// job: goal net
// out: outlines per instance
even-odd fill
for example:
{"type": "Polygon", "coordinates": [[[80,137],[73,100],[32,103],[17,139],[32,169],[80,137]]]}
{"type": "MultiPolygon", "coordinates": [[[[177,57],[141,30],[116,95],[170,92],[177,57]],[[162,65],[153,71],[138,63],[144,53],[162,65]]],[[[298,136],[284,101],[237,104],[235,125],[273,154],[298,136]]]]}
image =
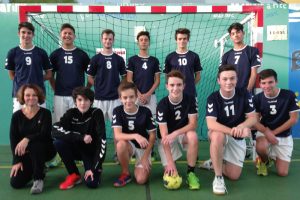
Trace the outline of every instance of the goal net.
{"type": "MultiPolygon", "coordinates": [[[[186,7],[176,6],[172,7],[162,6],[158,7],[150,6],[136,7],[122,7],[127,10],[123,14],[121,6],[110,7],[98,6],[104,9],[98,12],[90,8],[86,9],[83,5],[81,9],[73,6],[53,6],[49,8],[31,9],[35,6],[28,6],[32,11],[24,12],[25,7],[20,13],[24,15],[20,17],[33,23],[36,29],[34,41],[35,45],[44,48],[49,54],[60,46],[61,43],[59,38],[60,26],[64,23],[70,23],[75,27],[76,33],[75,45],[87,52],[90,57],[96,54],[96,49],[101,48],[100,37],[101,31],[105,29],[112,29],[115,33],[115,37],[114,48],[124,48],[126,51],[126,62],[128,58],[138,53],[139,49],[136,43],[135,37],[138,30],[144,29],[150,32],[151,40],[149,53],[159,59],[161,70],[164,68],[164,61],[167,55],[176,49],[175,30],[182,27],[192,30],[188,48],[199,54],[203,70],[201,73],[201,80],[197,87],[199,110],[199,115],[197,132],[200,139],[207,139],[207,129],[205,121],[205,107],[207,96],[217,89],[216,74],[220,60],[220,48],[215,47],[215,41],[221,38],[227,32],[227,28],[234,22],[241,22],[251,14],[251,10],[243,13],[243,6],[240,11],[229,12],[227,7],[226,11],[220,7],[220,11],[212,9],[215,7],[202,6],[190,6],[186,7]],[[145,9],[140,12],[136,12],[140,9],[145,9]],[[151,13],[147,12],[149,7],[151,13]]],[[[158,101],[167,94],[165,87],[165,77],[162,72],[160,85],[156,92],[158,101]]],[[[245,26],[246,37],[244,42],[250,44],[252,38],[251,33],[251,20],[245,26]]],[[[49,86],[47,88],[47,105],[49,109],[52,109],[53,92],[49,86]]],[[[225,47],[225,51],[231,47],[229,42],[225,47]]],[[[108,138],[113,135],[108,130],[108,138]]]]}

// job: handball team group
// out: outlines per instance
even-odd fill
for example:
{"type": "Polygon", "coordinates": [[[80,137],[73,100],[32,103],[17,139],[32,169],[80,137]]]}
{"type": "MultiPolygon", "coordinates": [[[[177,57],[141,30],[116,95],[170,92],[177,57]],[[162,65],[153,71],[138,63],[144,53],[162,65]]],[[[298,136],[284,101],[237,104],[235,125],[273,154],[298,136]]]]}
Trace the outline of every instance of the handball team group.
{"type": "Polygon", "coordinates": [[[48,56],[45,50],[33,44],[34,26],[28,22],[21,22],[18,27],[20,45],[8,51],[5,67],[13,84],[13,110],[10,129],[10,143],[13,157],[12,168],[10,174],[10,183],[13,188],[23,188],[33,180],[30,194],[39,194],[44,190],[45,165],[57,165],[58,159],[62,161],[67,172],[66,178],[59,185],[60,190],[67,190],[82,182],[89,188],[97,188],[100,184],[107,146],[105,123],[110,123],[113,131],[115,159],[120,166],[120,175],[111,183],[115,187],[123,187],[134,179],[137,184],[145,184],[151,175],[153,147],[157,148],[163,169],[164,186],[169,189],[179,189],[183,178],[190,190],[200,190],[200,182],[195,170],[198,154],[198,138],[196,130],[198,122],[198,106],[197,99],[203,98],[200,90],[196,91],[196,85],[201,83],[201,75],[202,67],[213,67],[218,68],[216,79],[220,89],[207,96],[206,109],[206,120],[208,131],[210,158],[201,165],[202,168],[212,169],[215,175],[212,185],[213,194],[223,195],[228,193],[223,176],[231,180],[238,180],[241,174],[246,153],[246,145],[245,138],[251,137],[256,140],[256,151],[260,161],[256,163],[257,175],[267,176],[269,167],[274,166],[278,175],[283,177],[288,175],[293,148],[293,141],[290,128],[297,122],[300,109],[295,94],[290,90],[278,88],[277,73],[272,69],[265,69],[257,73],[261,63],[258,49],[245,44],[243,25],[235,22],[227,29],[234,47],[223,55],[219,66],[201,66],[199,54],[187,49],[191,34],[188,28],[178,28],[175,32],[176,50],[166,56],[162,72],[158,58],[149,55],[150,41],[150,34],[147,30],[139,32],[136,38],[139,52],[128,59],[126,66],[123,58],[113,52],[113,44],[116,36],[113,30],[106,29],[99,35],[103,50],[90,59],[87,53],[75,45],[76,32],[73,26],[67,23],[61,25],[60,34],[62,45],[48,56]],[[53,107],[53,116],[46,106],[45,99],[46,91],[44,82],[48,80],[54,92],[53,107]],[[157,102],[155,91],[159,85],[161,72],[165,73],[165,85],[168,95],[157,102]],[[179,175],[175,162],[186,153],[187,166],[186,175],[179,175]],[[78,160],[82,160],[84,171],[82,177],[76,164],[78,160]],[[257,77],[262,92],[255,94],[254,89],[257,77]],[[134,172],[130,173],[129,164],[133,156],[135,160],[134,172]]]}

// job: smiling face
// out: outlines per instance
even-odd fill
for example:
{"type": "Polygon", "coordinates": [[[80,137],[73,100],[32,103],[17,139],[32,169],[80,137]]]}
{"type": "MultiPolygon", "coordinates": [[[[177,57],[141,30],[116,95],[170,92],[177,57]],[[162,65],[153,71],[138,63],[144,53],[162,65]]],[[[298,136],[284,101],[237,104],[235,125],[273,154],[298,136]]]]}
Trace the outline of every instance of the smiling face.
{"type": "Polygon", "coordinates": [[[264,79],[261,79],[260,82],[260,86],[266,96],[271,97],[273,97],[277,95],[278,91],[277,84],[277,82],[274,77],[275,76],[271,76],[264,79]]]}
{"type": "Polygon", "coordinates": [[[166,87],[169,93],[169,97],[171,101],[175,103],[181,101],[181,100],[183,96],[184,84],[182,79],[177,77],[169,77],[168,80],[167,84],[166,82],[166,87]]]}
{"type": "Polygon", "coordinates": [[[135,112],[137,108],[136,103],[137,99],[137,95],[134,90],[135,89],[126,89],[120,92],[120,99],[123,105],[124,105],[124,110],[127,112],[131,112],[129,113],[135,112]]]}
{"type": "Polygon", "coordinates": [[[75,104],[78,109],[81,113],[84,113],[88,111],[91,106],[92,102],[87,98],[84,97],[80,95],[79,94],[76,98],[76,100],[75,104]]]}
{"type": "Polygon", "coordinates": [[[32,45],[32,41],[34,36],[34,33],[29,29],[25,27],[23,27],[19,30],[18,34],[20,39],[20,44],[23,46],[27,46],[32,45]]]}
{"type": "Polygon", "coordinates": [[[237,82],[237,73],[235,71],[229,70],[231,71],[225,71],[221,72],[218,78],[218,82],[220,86],[220,90],[222,94],[223,95],[227,97],[232,96],[233,93],[235,89],[237,82]]]}
{"type": "Polygon", "coordinates": [[[101,39],[102,43],[104,49],[112,49],[113,44],[114,40],[114,38],[113,34],[109,33],[110,34],[104,33],[103,34],[101,39]]]}
{"type": "Polygon", "coordinates": [[[24,91],[24,102],[26,106],[28,106],[33,107],[38,105],[38,101],[39,101],[37,94],[35,90],[31,88],[26,88],[24,91]]]}
{"type": "Polygon", "coordinates": [[[72,29],[70,28],[65,28],[61,31],[60,36],[64,46],[73,46],[74,41],[75,39],[75,35],[72,29]]]}

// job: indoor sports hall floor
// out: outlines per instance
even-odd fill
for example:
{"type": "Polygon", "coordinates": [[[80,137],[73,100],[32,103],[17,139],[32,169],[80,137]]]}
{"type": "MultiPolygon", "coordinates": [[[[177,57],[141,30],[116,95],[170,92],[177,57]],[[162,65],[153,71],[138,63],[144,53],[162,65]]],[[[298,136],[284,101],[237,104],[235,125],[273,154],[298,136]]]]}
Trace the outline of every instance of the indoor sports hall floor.
{"type": "MultiPolygon", "coordinates": [[[[294,151],[289,176],[283,178],[276,175],[274,171],[274,167],[272,167],[268,177],[257,177],[255,167],[252,161],[246,161],[244,167],[242,174],[239,181],[230,181],[225,179],[226,185],[228,190],[228,194],[224,196],[217,196],[212,193],[212,181],[214,176],[213,172],[197,168],[196,173],[200,179],[201,189],[196,191],[190,191],[185,183],[186,167],[186,162],[182,161],[177,163],[179,172],[183,177],[183,183],[181,189],[174,191],[170,191],[164,188],[162,182],[162,168],[160,162],[156,161],[153,165],[153,169],[149,183],[142,186],[137,185],[134,181],[122,188],[113,188],[113,182],[118,176],[120,171],[120,167],[112,162],[113,147],[110,143],[106,159],[101,186],[97,189],[88,189],[83,183],[72,189],[65,191],[58,190],[59,183],[65,178],[66,174],[64,167],[61,167],[49,170],[46,176],[44,189],[43,193],[35,196],[29,194],[31,184],[26,188],[18,190],[12,189],[9,184],[9,176],[11,160],[11,153],[8,146],[0,146],[0,200],[31,199],[55,200],[66,199],[81,200],[79,199],[91,200],[95,199],[100,200],[177,200],[208,200],[213,199],[248,200],[280,200],[284,199],[289,200],[300,200],[300,140],[294,140],[294,151]]],[[[199,163],[208,158],[209,153],[209,145],[207,141],[201,141],[199,149],[199,163]]],[[[133,169],[133,164],[130,168],[133,169]]]]}

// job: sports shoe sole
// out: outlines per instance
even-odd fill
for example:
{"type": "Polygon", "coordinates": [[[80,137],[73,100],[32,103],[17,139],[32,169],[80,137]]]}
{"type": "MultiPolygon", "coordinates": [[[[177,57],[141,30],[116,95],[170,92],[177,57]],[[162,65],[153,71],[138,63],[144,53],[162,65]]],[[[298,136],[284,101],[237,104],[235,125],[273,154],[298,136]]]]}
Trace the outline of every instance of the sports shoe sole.
{"type": "Polygon", "coordinates": [[[65,188],[61,189],[63,188],[59,188],[62,190],[67,190],[72,188],[76,185],[80,184],[82,181],[81,179],[79,180],[72,185],[68,186],[70,187],[65,188]]]}

